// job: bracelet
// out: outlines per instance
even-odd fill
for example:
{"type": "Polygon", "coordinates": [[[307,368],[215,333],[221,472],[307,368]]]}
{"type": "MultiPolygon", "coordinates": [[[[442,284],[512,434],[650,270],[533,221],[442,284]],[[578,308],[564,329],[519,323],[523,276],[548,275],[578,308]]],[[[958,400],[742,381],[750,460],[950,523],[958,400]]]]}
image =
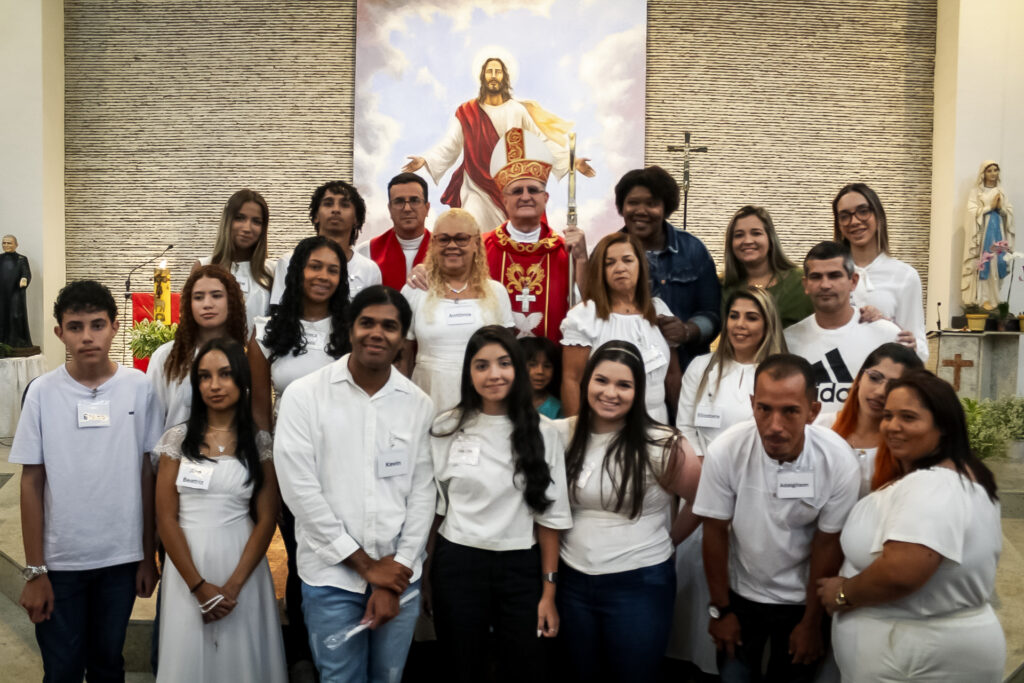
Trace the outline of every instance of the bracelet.
{"type": "Polygon", "coordinates": [[[205,579],[201,578],[199,582],[196,583],[194,587],[190,588],[190,594],[195,594],[196,591],[205,583],[205,579]]]}
{"type": "Polygon", "coordinates": [[[845,580],[841,583],[835,598],[835,604],[838,606],[851,606],[844,591],[845,587],[845,580]]]}
{"type": "Polygon", "coordinates": [[[207,601],[203,603],[199,606],[201,614],[206,614],[213,610],[218,604],[224,600],[224,595],[218,594],[207,601]]]}

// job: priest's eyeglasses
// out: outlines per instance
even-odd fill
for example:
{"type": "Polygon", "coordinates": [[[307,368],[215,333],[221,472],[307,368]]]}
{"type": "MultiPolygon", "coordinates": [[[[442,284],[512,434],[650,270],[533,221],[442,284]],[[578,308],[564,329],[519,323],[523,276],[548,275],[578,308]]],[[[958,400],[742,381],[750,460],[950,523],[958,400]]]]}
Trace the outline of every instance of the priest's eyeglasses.
{"type": "Polygon", "coordinates": [[[504,190],[504,194],[508,195],[517,196],[523,194],[524,192],[532,196],[541,194],[545,192],[545,188],[532,185],[528,186],[518,186],[514,188],[504,190]]]}
{"type": "Polygon", "coordinates": [[[854,216],[860,221],[865,221],[874,214],[874,210],[867,204],[859,205],[854,211],[841,211],[837,213],[839,226],[846,226],[850,224],[854,216]]]}
{"type": "Polygon", "coordinates": [[[458,247],[467,247],[473,236],[463,233],[459,233],[454,235],[446,234],[434,234],[431,239],[439,246],[443,248],[448,246],[453,242],[458,247]]]}
{"type": "Polygon", "coordinates": [[[403,209],[407,203],[411,208],[416,209],[424,204],[424,200],[419,197],[408,197],[406,198],[394,198],[389,202],[392,207],[396,209],[403,209]]]}

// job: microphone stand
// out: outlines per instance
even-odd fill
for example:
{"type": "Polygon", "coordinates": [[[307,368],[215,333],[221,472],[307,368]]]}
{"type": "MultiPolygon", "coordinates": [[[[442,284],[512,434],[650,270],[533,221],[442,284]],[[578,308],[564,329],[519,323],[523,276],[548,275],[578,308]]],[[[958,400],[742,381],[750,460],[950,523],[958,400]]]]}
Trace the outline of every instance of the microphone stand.
{"type": "MultiPolygon", "coordinates": [[[[174,244],[169,244],[160,254],[132,268],[129,272],[125,282],[125,299],[126,303],[130,301],[132,296],[131,287],[131,276],[141,268],[161,258],[169,251],[173,248],[174,244]]],[[[128,350],[128,346],[126,339],[129,325],[122,325],[122,339],[123,347],[122,358],[124,363],[125,354],[128,350]]]]}

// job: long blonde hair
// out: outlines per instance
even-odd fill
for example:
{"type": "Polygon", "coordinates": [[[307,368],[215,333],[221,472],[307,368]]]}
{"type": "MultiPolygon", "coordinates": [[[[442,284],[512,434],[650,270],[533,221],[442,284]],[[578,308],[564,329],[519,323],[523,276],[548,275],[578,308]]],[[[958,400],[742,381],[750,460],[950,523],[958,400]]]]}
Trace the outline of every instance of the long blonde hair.
{"type": "Polygon", "coordinates": [[[758,308],[764,320],[764,335],[755,355],[754,363],[759,364],[770,355],[787,352],[782,325],[774,300],[768,292],[762,289],[748,286],[734,291],[728,298],[725,305],[726,317],[719,343],[701,378],[697,392],[698,402],[709,382],[713,368],[719,368],[718,376],[715,385],[714,394],[718,391],[727,364],[735,361],[735,353],[726,330],[728,314],[736,300],[741,298],[753,301],[758,308]]]}
{"type": "MultiPolygon", "coordinates": [[[[478,292],[481,306],[491,317],[496,319],[498,315],[498,302],[490,285],[491,279],[478,223],[471,213],[461,208],[454,208],[443,213],[437,218],[432,236],[434,241],[439,227],[449,223],[454,223],[460,228],[471,235],[471,244],[475,244],[476,249],[467,278],[468,287],[478,292]]],[[[438,302],[448,297],[448,288],[438,255],[438,245],[432,241],[428,249],[424,264],[427,272],[428,287],[427,316],[430,321],[438,302]]]]}
{"type": "Polygon", "coordinates": [[[269,219],[269,209],[266,201],[258,192],[248,189],[243,189],[234,193],[224,206],[212,257],[211,264],[220,266],[230,273],[235,259],[235,249],[231,234],[231,227],[235,216],[244,204],[248,202],[256,203],[260,208],[263,222],[261,233],[252,249],[250,260],[251,277],[262,287],[269,290],[272,286],[272,277],[266,266],[269,219]]]}

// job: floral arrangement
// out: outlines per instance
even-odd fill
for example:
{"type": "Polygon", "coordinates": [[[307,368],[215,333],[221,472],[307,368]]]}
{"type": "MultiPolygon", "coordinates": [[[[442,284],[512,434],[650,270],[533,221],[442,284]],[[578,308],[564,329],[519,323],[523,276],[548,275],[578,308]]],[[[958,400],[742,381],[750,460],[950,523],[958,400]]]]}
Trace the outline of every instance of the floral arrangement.
{"type": "Polygon", "coordinates": [[[160,321],[142,320],[135,323],[132,329],[129,345],[134,358],[141,359],[149,358],[158,347],[174,339],[178,327],[177,323],[166,325],[160,321]]]}

